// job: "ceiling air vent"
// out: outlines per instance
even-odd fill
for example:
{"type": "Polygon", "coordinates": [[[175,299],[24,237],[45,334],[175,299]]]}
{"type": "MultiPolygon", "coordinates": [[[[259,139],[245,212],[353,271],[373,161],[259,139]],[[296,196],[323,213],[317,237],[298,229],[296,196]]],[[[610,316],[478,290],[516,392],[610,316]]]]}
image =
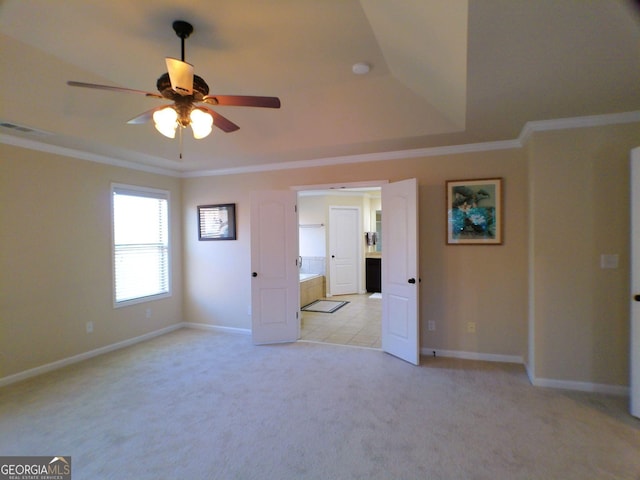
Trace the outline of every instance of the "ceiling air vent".
{"type": "Polygon", "coordinates": [[[42,136],[49,136],[54,134],[44,131],[21,125],[11,123],[7,122],[0,122],[0,127],[13,130],[17,132],[35,135],[42,136]]]}

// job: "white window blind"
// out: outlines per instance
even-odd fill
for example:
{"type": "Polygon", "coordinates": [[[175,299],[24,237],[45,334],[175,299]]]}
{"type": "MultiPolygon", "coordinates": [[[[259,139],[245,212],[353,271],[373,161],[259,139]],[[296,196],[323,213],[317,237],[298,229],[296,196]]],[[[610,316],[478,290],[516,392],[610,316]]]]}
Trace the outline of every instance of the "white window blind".
{"type": "Polygon", "coordinates": [[[129,186],[115,185],[112,187],[113,199],[113,227],[114,297],[116,306],[135,302],[148,297],[161,295],[165,296],[170,293],[169,257],[168,192],[129,186]]]}

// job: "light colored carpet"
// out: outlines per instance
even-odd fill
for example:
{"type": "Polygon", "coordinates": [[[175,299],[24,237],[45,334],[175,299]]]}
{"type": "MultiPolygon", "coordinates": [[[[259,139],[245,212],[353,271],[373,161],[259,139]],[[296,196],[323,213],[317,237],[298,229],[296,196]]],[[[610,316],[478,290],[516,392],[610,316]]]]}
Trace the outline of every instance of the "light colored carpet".
{"type": "Polygon", "coordinates": [[[132,479],[441,479],[636,479],[640,471],[640,422],[627,414],[627,399],[531,387],[521,366],[429,357],[417,368],[379,351],[302,342],[287,345],[253,346],[247,336],[183,329],[156,339],[0,389],[0,455],[72,455],[73,480],[132,479]]]}
{"type": "Polygon", "coordinates": [[[312,312],[329,313],[333,313],[350,302],[344,301],[322,300],[317,300],[306,306],[300,310],[312,312]]]}

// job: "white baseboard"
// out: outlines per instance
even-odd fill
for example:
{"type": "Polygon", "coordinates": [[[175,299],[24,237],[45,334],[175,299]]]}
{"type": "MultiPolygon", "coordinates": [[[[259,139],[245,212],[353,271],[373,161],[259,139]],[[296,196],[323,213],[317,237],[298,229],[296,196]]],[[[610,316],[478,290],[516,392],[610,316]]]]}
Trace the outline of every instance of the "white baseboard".
{"type": "Polygon", "coordinates": [[[247,335],[251,335],[251,329],[213,325],[208,324],[196,323],[187,322],[182,324],[184,327],[188,328],[205,330],[228,333],[247,335]]]}
{"type": "Polygon", "coordinates": [[[527,374],[529,380],[532,385],[534,385],[535,376],[533,370],[528,362],[525,362],[524,364],[525,370],[527,374]]]}
{"type": "Polygon", "coordinates": [[[207,330],[228,333],[250,335],[252,330],[239,328],[193,323],[182,322],[149,333],[76,355],[40,366],[15,374],[0,378],[0,387],[14,383],[61,368],[76,363],[110,352],[127,347],[182,328],[190,328],[207,330]]]}
{"type": "Polygon", "coordinates": [[[86,352],[40,366],[15,374],[0,378],[0,387],[4,386],[36,376],[73,364],[113,351],[127,347],[182,328],[185,324],[179,323],[152,332],[86,352]]]}
{"type": "Polygon", "coordinates": [[[621,396],[628,396],[630,393],[629,386],[605,384],[600,384],[589,382],[572,381],[541,378],[534,378],[530,380],[533,386],[560,389],[596,393],[600,393],[621,396]]]}
{"type": "Polygon", "coordinates": [[[466,359],[499,362],[523,364],[530,382],[533,386],[540,387],[561,389],[594,393],[600,393],[621,396],[627,396],[631,393],[629,387],[621,385],[601,384],[586,382],[540,378],[536,378],[528,365],[523,360],[524,357],[494,354],[488,354],[473,352],[443,350],[430,348],[421,348],[421,354],[427,356],[431,356],[435,350],[437,356],[466,359]]]}
{"type": "MultiPolygon", "coordinates": [[[[73,364],[113,351],[127,347],[182,328],[189,328],[245,335],[251,335],[250,329],[196,323],[182,322],[136,337],[109,345],[37,367],[15,374],[0,378],[0,387],[5,386],[73,364]]],[[[622,396],[627,396],[631,393],[628,386],[550,379],[532,377],[529,368],[525,365],[529,379],[534,386],[597,393],[601,393],[622,396]]],[[[524,364],[522,357],[508,355],[446,350],[430,348],[421,348],[421,355],[430,356],[435,352],[437,356],[475,360],[510,363],[524,364]]]]}
{"type": "Polygon", "coordinates": [[[621,396],[630,396],[630,389],[628,386],[607,384],[599,384],[591,382],[585,382],[566,380],[551,379],[545,378],[536,378],[535,371],[528,363],[524,363],[527,375],[531,384],[537,387],[561,389],[574,391],[578,391],[594,393],[600,393],[621,396]]]}
{"type": "Polygon", "coordinates": [[[421,354],[427,356],[432,356],[435,351],[436,356],[474,360],[497,362],[523,364],[523,357],[510,355],[496,354],[491,354],[476,352],[456,351],[425,347],[421,349],[421,354]]]}

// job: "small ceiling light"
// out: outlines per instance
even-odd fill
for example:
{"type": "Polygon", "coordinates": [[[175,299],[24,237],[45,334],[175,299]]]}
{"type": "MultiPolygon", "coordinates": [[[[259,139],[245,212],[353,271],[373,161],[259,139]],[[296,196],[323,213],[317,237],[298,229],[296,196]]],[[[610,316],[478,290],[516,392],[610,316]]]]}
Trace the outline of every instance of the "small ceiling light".
{"type": "Polygon", "coordinates": [[[169,106],[153,113],[153,118],[155,125],[155,127],[160,133],[169,138],[175,138],[175,134],[178,123],[177,124],[178,115],[176,111],[173,107],[169,106]]]}
{"type": "Polygon", "coordinates": [[[195,139],[201,139],[206,137],[210,134],[212,130],[213,120],[212,116],[208,113],[198,108],[194,108],[190,114],[191,126],[193,131],[193,135],[195,139]]]}
{"type": "Polygon", "coordinates": [[[363,75],[368,74],[371,68],[369,64],[362,62],[358,62],[360,63],[355,63],[352,67],[352,72],[357,75],[363,75]]]}

